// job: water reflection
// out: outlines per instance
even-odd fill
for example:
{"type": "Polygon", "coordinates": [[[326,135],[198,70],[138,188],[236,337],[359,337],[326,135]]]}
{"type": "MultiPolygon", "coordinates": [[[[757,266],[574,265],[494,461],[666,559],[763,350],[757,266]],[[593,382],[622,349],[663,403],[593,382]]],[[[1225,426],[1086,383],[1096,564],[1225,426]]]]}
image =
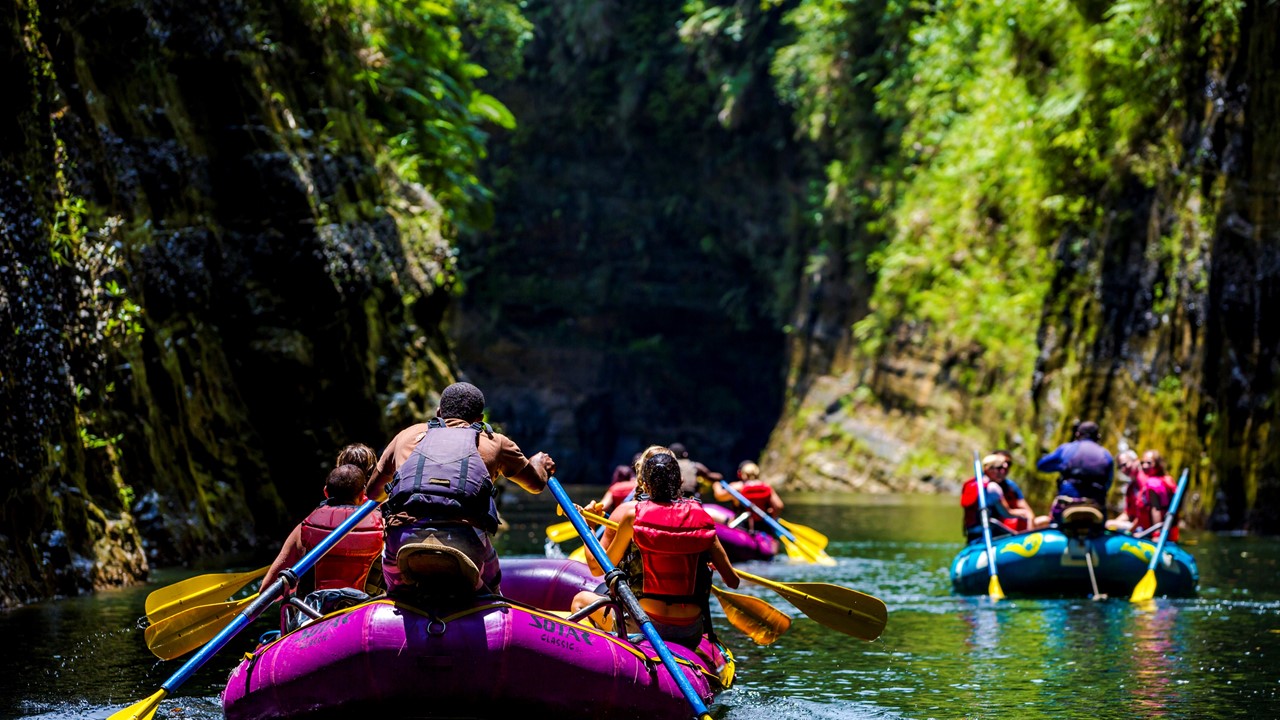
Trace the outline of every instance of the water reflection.
{"type": "Polygon", "coordinates": [[[1178,606],[1172,603],[1153,602],[1136,609],[1131,616],[1133,625],[1131,666],[1134,679],[1131,695],[1134,701],[1134,707],[1139,708],[1149,717],[1166,717],[1171,689],[1175,658],[1182,654],[1176,638],[1178,606]]]}

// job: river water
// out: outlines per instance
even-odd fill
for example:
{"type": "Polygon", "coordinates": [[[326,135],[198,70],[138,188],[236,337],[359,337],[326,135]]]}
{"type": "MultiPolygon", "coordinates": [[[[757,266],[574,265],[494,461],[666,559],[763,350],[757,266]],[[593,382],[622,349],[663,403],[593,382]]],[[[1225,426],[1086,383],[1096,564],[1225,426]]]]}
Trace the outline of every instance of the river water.
{"type": "MultiPolygon", "coordinates": [[[[721,634],[739,660],[738,684],[711,707],[721,719],[916,718],[1280,718],[1280,539],[1184,532],[1184,546],[1196,557],[1201,575],[1200,595],[1191,599],[1157,599],[1153,607],[1136,607],[1121,599],[990,600],[952,595],[947,567],[960,547],[960,513],[955,497],[834,495],[822,496],[787,495],[788,519],[827,533],[837,565],[826,568],[775,562],[743,564],[746,570],[781,581],[821,581],[844,585],[879,597],[889,605],[889,622],[881,639],[867,644],[813,623],[769,590],[744,583],[739,591],[766,599],[796,618],[791,630],[774,645],[759,648],[720,619],[721,634]]],[[[270,561],[273,549],[264,557],[212,560],[194,569],[157,571],[150,585],[1,612],[0,718],[100,718],[149,695],[181,665],[181,661],[159,662],[146,650],[137,622],[148,592],[194,574],[248,569],[270,561]]],[[[214,657],[163,704],[156,718],[222,718],[217,696],[235,659],[278,620],[270,611],[214,657]]],[[[516,493],[519,503],[503,507],[513,529],[498,542],[503,555],[540,555],[544,528],[555,520],[548,493],[535,497],[516,493]]],[[[575,499],[589,499],[600,490],[568,488],[575,499]]]]}

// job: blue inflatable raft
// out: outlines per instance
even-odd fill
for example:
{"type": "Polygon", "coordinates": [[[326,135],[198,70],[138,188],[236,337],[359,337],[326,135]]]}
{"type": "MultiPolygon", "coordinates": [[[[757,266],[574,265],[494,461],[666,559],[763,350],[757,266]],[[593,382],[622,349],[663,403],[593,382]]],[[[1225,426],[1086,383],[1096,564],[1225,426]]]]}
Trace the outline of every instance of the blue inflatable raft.
{"type": "MultiPolygon", "coordinates": [[[[1006,594],[1029,596],[1090,596],[1094,592],[1089,572],[1091,560],[1098,593],[1127,598],[1145,573],[1156,547],[1155,541],[1107,531],[1083,537],[1070,537],[1055,528],[992,539],[1000,585],[1006,594]]],[[[1167,542],[1156,566],[1157,595],[1176,597],[1193,596],[1197,591],[1199,575],[1194,558],[1176,545],[1167,542]]],[[[963,548],[950,565],[954,592],[964,595],[987,594],[990,577],[985,543],[980,539],[963,548]]]]}

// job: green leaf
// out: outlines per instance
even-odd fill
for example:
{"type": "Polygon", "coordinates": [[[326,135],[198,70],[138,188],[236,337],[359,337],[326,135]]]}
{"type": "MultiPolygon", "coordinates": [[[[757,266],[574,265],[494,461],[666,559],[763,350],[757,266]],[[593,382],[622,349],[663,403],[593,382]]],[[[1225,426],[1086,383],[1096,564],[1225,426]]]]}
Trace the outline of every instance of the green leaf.
{"type": "Polygon", "coordinates": [[[505,129],[510,130],[516,128],[516,119],[507,107],[493,96],[478,91],[472,94],[468,109],[472,112],[505,129]]]}

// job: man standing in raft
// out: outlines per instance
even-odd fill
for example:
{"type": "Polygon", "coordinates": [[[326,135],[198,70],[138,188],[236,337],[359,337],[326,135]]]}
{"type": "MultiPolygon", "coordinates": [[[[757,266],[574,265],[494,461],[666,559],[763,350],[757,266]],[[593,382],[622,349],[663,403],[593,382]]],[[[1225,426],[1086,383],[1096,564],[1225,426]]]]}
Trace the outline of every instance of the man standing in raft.
{"type": "MultiPolygon", "coordinates": [[[[1095,524],[1101,525],[1105,519],[1106,496],[1112,482],[1114,467],[1114,460],[1110,453],[1098,443],[1099,427],[1094,421],[1083,421],[1078,424],[1074,433],[1074,440],[1060,446],[1037,462],[1037,470],[1044,473],[1059,472],[1057,496],[1053,504],[1049,521],[1060,524],[1065,510],[1070,506],[1073,513],[1078,512],[1094,515],[1095,524]]],[[[1044,518],[1037,518],[1037,527],[1043,523],[1044,518]]]]}
{"type": "Polygon", "coordinates": [[[493,477],[503,475],[531,493],[540,493],[555,470],[554,460],[542,451],[527,459],[518,445],[483,422],[485,399],[478,387],[461,381],[443,390],[435,419],[412,425],[395,436],[382,454],[367,489],[368,497],[385,501],[381,508],[386,521],[383,563],[388,595],[412,585],[426,594],[461,595],[482,591],[499,593],[500,565],[489,535],[499,529],[493,477]]]}

